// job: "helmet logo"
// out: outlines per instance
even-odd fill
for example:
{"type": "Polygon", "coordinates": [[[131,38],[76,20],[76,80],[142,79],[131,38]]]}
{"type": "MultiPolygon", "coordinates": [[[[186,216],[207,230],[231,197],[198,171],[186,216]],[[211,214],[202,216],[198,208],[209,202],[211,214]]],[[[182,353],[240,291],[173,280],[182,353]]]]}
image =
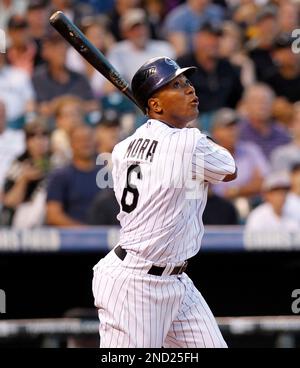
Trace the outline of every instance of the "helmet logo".
{"type": "Polygon", "coordinates": [[[179,67],[177,63],[173,60],[169,58],[166,57],[165,59],[165,63],[169,65],[175,67],[173,68],[177,70],[179,67]]]}
{"type": "Polygon", "coordinates": [[[145,70],[144,73],[144,79],[146,79],[150,77],[151,76],[156,73],[156,66],[152,66],[151,68],[145,70]]]}

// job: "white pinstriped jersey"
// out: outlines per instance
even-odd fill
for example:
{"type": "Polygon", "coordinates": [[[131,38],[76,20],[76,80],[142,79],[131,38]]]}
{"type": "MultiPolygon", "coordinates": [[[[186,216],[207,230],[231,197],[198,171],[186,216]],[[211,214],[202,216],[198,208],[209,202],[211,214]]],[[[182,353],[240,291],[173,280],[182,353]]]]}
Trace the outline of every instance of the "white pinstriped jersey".
{"type": "Polygon", "coordinates": [[[121,226],[119,245],[130,253],[153,262],[157,265],[163,265],[167,263],[179,264],[193,256],[199,251],[204,230],[202,220],[202,214],[206,205],[208,182],[215,183],[223,180],[225,175],[234,173],[235,169],[234,160],[228,151],[210,140],[196,128],[189,128],[177,129],[157,120],[150,119],[132,135],[115,146],[112,156],[113,164],[113,175],[115,195],[120,205],[120,212],[118,216],[121,226]]]}

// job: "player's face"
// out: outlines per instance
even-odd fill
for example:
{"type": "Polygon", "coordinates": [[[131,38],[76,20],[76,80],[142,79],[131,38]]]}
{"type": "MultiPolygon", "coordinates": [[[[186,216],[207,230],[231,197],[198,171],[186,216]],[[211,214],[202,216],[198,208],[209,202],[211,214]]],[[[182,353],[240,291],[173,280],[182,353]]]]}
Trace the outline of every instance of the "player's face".
{"type": "Polygon", "coordinates": [[[162,120],[170,124],[180,128],[185,127],[187,123],[197,118],[198,114],[198,99],[195,93],[195,90],[188,78],[182,74],[170,82],[156,93],[154,99],[157,103],[156,107],[156,111],[162,120]]]}

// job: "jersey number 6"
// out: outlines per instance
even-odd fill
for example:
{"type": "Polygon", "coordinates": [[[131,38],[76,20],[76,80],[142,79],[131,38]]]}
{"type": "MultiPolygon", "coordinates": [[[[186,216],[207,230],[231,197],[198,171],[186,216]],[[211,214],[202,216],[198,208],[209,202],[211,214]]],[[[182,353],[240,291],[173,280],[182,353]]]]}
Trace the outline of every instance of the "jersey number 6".
{"type": "Polygon", "coordinates": [[[131,176],[133,172],[135,172],[137,176],[137,178],[141,181],[142,177],[141,169],[139,165],[135,164],[136,165],[131,165],[129,166],[127,171],[126,186],[123,191],[121,202],[123,212],[130,213],[136,208],[138,202],[139,194],[138,190],[136,186],[136,185],[131,182],[131,176]],[[132,200],[131,204],[127,204],[127,201],[126,201],[128,193],[132,193],[132,200]]]}

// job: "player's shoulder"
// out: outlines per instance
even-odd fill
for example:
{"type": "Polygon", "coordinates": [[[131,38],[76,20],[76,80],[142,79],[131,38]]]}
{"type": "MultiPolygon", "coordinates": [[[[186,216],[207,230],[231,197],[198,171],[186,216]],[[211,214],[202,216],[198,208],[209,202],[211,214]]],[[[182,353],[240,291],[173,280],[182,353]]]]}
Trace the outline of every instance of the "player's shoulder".
{"type": "Polygon", "coordinates": [[[129,142],[132,137],[133,136],[130,136],[126,138],[115,145],[112,152],[112,156],[115,157],[119,155],[121,151],[123,151],[124,148],[129,142]]]}
{"type": "Polygon", "coordinates": [[[196,143],[197,145],[199,141],[204,141],[202,142],[208,141],[206,140],[210,138],[205,134],[203,133],[197,128],[193,127],[185,127],[187,128],[180,129],[179,132],[183,137],[187,137],[187,139],[191,140],[196,143]]]}
{"type": "Polygon", "coordinates": [[[130,142],[137,138],[140,128],[138,128],[135,132],[115,145],[113,150],[112,153],[113,158],[115,158],[119,156],[123,156],[127,149],[130,142]]]}

